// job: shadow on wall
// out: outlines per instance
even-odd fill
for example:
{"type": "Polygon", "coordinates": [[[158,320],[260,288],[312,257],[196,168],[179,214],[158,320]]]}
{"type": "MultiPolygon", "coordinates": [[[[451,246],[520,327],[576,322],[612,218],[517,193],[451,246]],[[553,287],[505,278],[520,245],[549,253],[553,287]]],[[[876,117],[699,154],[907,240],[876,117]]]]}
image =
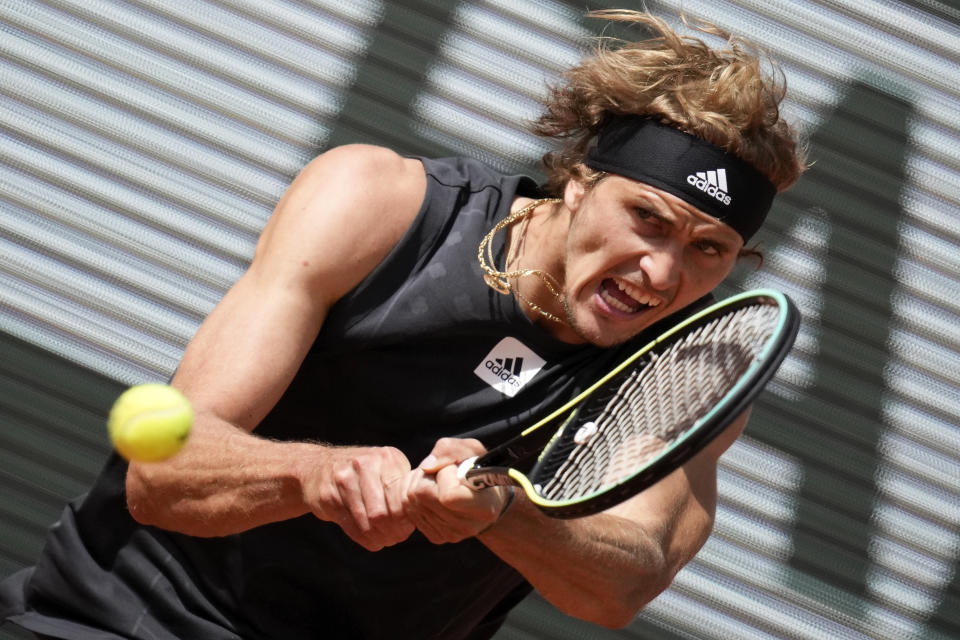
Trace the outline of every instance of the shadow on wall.
{"type": "Polygon", "coordinates": [[[853,596],[848,601],[830,603],[858,620],[869,620],[872,605],[898,608],[916,630],[949,634],[960,626],[960,588],[956,566],[952,567],[952,582],[943,589],[930,589],[920,585],[907,585],[905,593],[927,591],[931,598],[926,609],[902,602],[877,602],[877,589],[870,585],[879,573],[875,556],[878,537],[889,534],[908,546],[912,543],[910,531],[884,529],[875,520],[881,501],[876,480],[885,463],[878,448],[885,429],[883,409],[887,389],[884,372],[890,361],[889,347],[894,317],[892,302],[897,284],[895,269],[899,240],[911,104],[858,82],[810,139],[811,168],[788,195],[801,211],[823,211],[830,237],[823,254],[822,308],[815,336],[819,349],[810,386],[796,403],[767,394],[773,413],[763,412],[750,435],[765,440],[764,422],[792,422],[788,433],[768,442],[793,454],[804,467],[804,479],[800,487],[790,566],[795,569],[792,587],[815,598],[823,596],[823,583],[853,596]]]}

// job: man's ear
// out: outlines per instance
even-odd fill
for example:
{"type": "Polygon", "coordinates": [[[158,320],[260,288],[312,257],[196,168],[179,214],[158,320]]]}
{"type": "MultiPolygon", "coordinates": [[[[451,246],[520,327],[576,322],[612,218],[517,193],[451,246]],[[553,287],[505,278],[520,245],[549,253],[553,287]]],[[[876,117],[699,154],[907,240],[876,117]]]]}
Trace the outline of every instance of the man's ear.
{"type": "Polygon", "coordinates": [[[574,212],[578,209],[585,195],[587,190],[582,179],[575,177],[571,177],[567,182],[564,188],[564,204],[569,211],[574,212]]]}

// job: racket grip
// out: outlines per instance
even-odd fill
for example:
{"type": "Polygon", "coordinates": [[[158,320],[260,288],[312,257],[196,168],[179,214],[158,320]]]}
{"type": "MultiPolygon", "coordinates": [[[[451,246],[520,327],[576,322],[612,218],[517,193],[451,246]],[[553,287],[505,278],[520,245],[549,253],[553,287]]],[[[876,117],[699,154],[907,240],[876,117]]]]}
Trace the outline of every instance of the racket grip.
{"type": "Polygon", "coordinates": [[[458,478],[463,482],[473,489],[477,491],[487,488],[491,485],[483,481],[483,477],[468,477],[468,473],[473,469],[478,456],[473,456],[461,462],[458,467],[458,478]]]}
{"type": "Polygon", "coordinates": [[[458,477],[466,484],[476,491],[495,486],[506,486],[518,484],[509,474],[509,469],[503,467],[476,465],[478,457],[467,458],[458,465],[458,477]]]}

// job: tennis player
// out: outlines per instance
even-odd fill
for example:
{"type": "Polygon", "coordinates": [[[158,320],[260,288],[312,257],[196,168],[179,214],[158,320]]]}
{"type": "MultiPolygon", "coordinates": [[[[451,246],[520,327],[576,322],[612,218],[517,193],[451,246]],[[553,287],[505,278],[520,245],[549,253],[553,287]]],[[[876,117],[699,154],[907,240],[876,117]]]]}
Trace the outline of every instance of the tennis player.
{"type": "Polygon", "coordinates": [[[545,158],[546,184],[496,172],[474,160],[410,158],[372,146],[347,146],[322,153],[295,179],[261,235],[251,266],[200,327],[172,382],[192,400],[198,418],[185,450],[166,463],[128,465],[114,455],[89,493],[68,506],[53,529],[38,563],[1,583],[0,615],[43,636],[74,639],[399,638],[478,639],[492,637],[510,609],[534,588],[565,613],[608,627],[622,627],[665,588],[708,538],[715,512],[717,459],[743,429],[745,416],[701,454],[648,491],[604,513],[576,520],[550,520],[510,489],[469,490],[456,478],[456,463],[503,441],[574,395],[649,337],[710,297],[764,220],[775,195],[796,181],[804,166],[795,136],[779,115],[783,83],[762,73],[756,54],[734,38],[720,49],[678,35],[662,21],[644,13],[605,10],[594,16],[634,24],[652,34],[641,42],[604,44],[553,91],[535,131],[562,140],[563,148],[545,158]]]}

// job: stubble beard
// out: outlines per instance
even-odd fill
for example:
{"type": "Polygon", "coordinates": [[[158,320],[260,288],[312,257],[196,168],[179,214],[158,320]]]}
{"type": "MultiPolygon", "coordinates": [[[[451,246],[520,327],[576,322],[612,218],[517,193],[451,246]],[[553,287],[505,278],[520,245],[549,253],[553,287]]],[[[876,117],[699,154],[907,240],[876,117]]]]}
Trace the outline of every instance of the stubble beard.
{"type": "Polygon", "coordinates": [[[591,336],[580,324],[576,319],[575,315],[566,295],[562,297],[562,304],[564,316],[567,324],[576,336],[587,343],[603,348],[608,348],[617,346],[626,342],[629,338],[610,340],[600,340],[600,336],[591,336]]]}
{"type": "Polygon", "coordinates": [[[565,294],[562,298],[562,305],[563,315],[568,326],[576,336],[587,343],[603,348],[610,348],[619,346],[626,343],[653,325],[655,321],[649,323],[643,328],[636,331],[630,335],[621,337],[612,337],[601,335],[592,335],[583,328],[581,324],[577,321],[572,308],[568,301],[568,297],[565,294]]]}

